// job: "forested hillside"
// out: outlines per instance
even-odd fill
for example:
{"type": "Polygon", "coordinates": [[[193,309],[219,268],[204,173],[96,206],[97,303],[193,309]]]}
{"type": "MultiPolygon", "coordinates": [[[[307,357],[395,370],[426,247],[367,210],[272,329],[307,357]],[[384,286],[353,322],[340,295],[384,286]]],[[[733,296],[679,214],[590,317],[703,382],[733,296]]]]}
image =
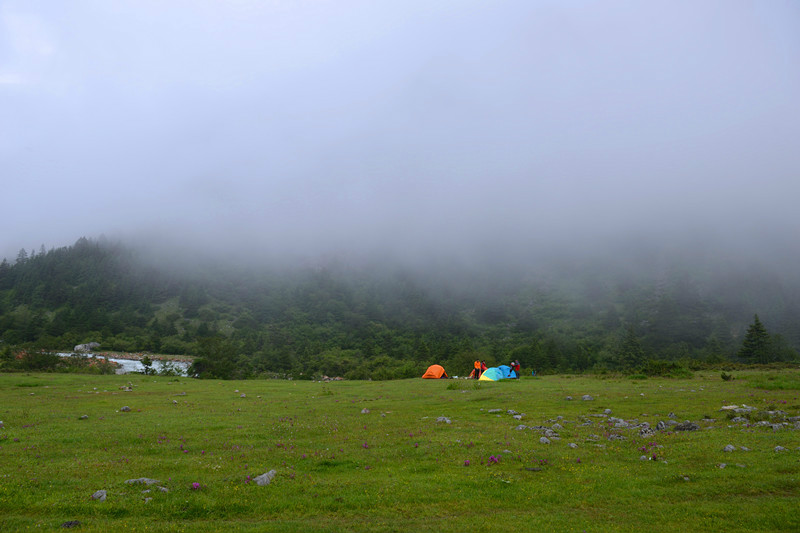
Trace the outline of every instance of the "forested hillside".
{"type": "Polygon", "coordinates": [[[197,368],[204,375],[223,377],[287,374],[297,377],[323,374],[354,379],[384,379],[418,376],[430,363],[442,363],[451,374],[466,375],[477,357],[492,365],[519,359],[525,371],[638,370],[676,360],[763,362],[796,360],[800,341],[800,290],[792,278],[752,268],[719,268],[709,263],[689,265],[681,260],[626,262],[624,268],[612,262],[564,260],[512,268],[404,267],[377,262],[352,265],[333,260],[293,269],[201,263],[190,269],[160,267],[158,262],[144,262],[134,249],[121,244],[82,238],[70,247],[19,253],[15,260],[0,262],[0,348],[8,354],[17,349],[69,350],[73,345],[93,341],[101,343],[101,350],[199,355],[197,368]],[[763,327],[758,351],[743,342],[754,322],[763,327]]]}

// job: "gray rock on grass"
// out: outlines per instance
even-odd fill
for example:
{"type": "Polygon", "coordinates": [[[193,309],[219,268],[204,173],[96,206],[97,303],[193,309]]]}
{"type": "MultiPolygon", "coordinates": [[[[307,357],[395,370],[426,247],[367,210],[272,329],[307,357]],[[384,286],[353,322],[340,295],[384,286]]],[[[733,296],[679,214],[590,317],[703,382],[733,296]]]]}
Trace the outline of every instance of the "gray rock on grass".
{"type": "Polygon", "coordinates": [[[106,501],[107,495],[107,491],[105,490],[99,490],[92,494],[91,499],[101,501],[101,502],[106,501]]]}
{"type": "Polygon", "coordinates": [[[269,485],[277,473],[274,469],[263,474],[258,476],[253,479],[257,485],[262,486],[269,485]]]}
{"type": "Polygon", "coordinates": [[[143,477],[142,478],[130,479],[125,481],[126,484],[139,484],[150,485],[160,483],[159,480],[143,477]]]}

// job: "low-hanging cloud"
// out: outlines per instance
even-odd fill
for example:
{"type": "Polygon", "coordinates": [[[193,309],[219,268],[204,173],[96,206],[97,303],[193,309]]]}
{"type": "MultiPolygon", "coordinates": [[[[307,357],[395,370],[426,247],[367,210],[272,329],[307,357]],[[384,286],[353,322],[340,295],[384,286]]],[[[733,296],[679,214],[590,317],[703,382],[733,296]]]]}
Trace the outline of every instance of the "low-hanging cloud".
{"type": "Polygon", "coordinates": [[[795,2],[439,2],[211,2],[104,2],[40,3],[11,0],[0,6],[0,154],[4,185],[0,250],[9,258],[21,247],[63,246],[83,235],[165,240],[221,253],[314,255],[339,250],[405,253],[502,253],[551,244],[593,247],[627,235],[674,239],[702,234],[713,240],[763,242],[763,237],[797,234],[800,224],[793,202],[800,194],[800,98],[800,9],[795,2]]]}

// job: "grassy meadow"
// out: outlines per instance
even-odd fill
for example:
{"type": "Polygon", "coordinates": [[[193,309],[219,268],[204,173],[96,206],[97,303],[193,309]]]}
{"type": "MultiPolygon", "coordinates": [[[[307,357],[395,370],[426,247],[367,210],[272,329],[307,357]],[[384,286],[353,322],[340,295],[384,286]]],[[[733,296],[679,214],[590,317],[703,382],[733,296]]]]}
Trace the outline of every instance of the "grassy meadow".
{"type": "Polygon", "coordinates": [[[800,415],[800,370],[736,372],[730,382],[709,371],[684,380],[549,376],[493,383],[462,380],[408,380],[379,382],[211,381],[136,375],[0,374],[0,531],[54,530],[71,521],[79,531],[432,531],[586,531],[800,531],[800,429],[776,429],[758,422],[800,415]],[[634,424],[668,422],[672,413],[677,421],[693,420],[701,429],[675,432],[675,426],[641,437],[639,428],[616,428],[617,418],[634,424]],[[731,421],[733,414],[720,408],[735,404],[755,407],[747,422],[731,421]],[[252,479],[274,468],[276,475],[269,486],[258,486],[252,479]],[[160,480],[151,486],[127,484],[126,480],[145,477],[160,480]],[[542,444],[544,427],[554,429],[560,438],[542,444]],[[106,501],[92,500],[93,492],[107,490],[106,501]],[[521,421],[513,418],[508,409],[522,413],[521,421]]]}

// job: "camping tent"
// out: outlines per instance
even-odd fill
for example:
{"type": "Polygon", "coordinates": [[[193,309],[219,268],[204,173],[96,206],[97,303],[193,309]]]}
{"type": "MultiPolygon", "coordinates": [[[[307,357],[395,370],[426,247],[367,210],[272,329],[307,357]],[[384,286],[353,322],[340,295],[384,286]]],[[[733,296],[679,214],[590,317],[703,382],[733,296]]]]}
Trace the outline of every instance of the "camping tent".
{"type": "Polygon", "coordinates": [[[442,366],[433,364],[429,367],[422,377],[424,379],[440,379],[449,378],[442,366]]]}
{"type": "Polygon", "coordinates": [[[512,370],[510,366],[506,365],[501,365],[497,367],[501,372],[504,379],[511,379],[519,377],[516,372],[512,370]]]}
{"type": "Polygon", "coordinates": [[[516,373],[510,369],[510,367],[506,365],[502,365],[498,367],[491,367],[484,371],[479,380],[493,381],[497,381],[502,379],[515,378],[517,377],[516,373]]]}
{"type": "Polygon", "coordinates": [[[502,372],[496,367],[490,367],[485,370],[480,376],[480,380],[491,381],[495,381],[503,379],[502,372]]]}

